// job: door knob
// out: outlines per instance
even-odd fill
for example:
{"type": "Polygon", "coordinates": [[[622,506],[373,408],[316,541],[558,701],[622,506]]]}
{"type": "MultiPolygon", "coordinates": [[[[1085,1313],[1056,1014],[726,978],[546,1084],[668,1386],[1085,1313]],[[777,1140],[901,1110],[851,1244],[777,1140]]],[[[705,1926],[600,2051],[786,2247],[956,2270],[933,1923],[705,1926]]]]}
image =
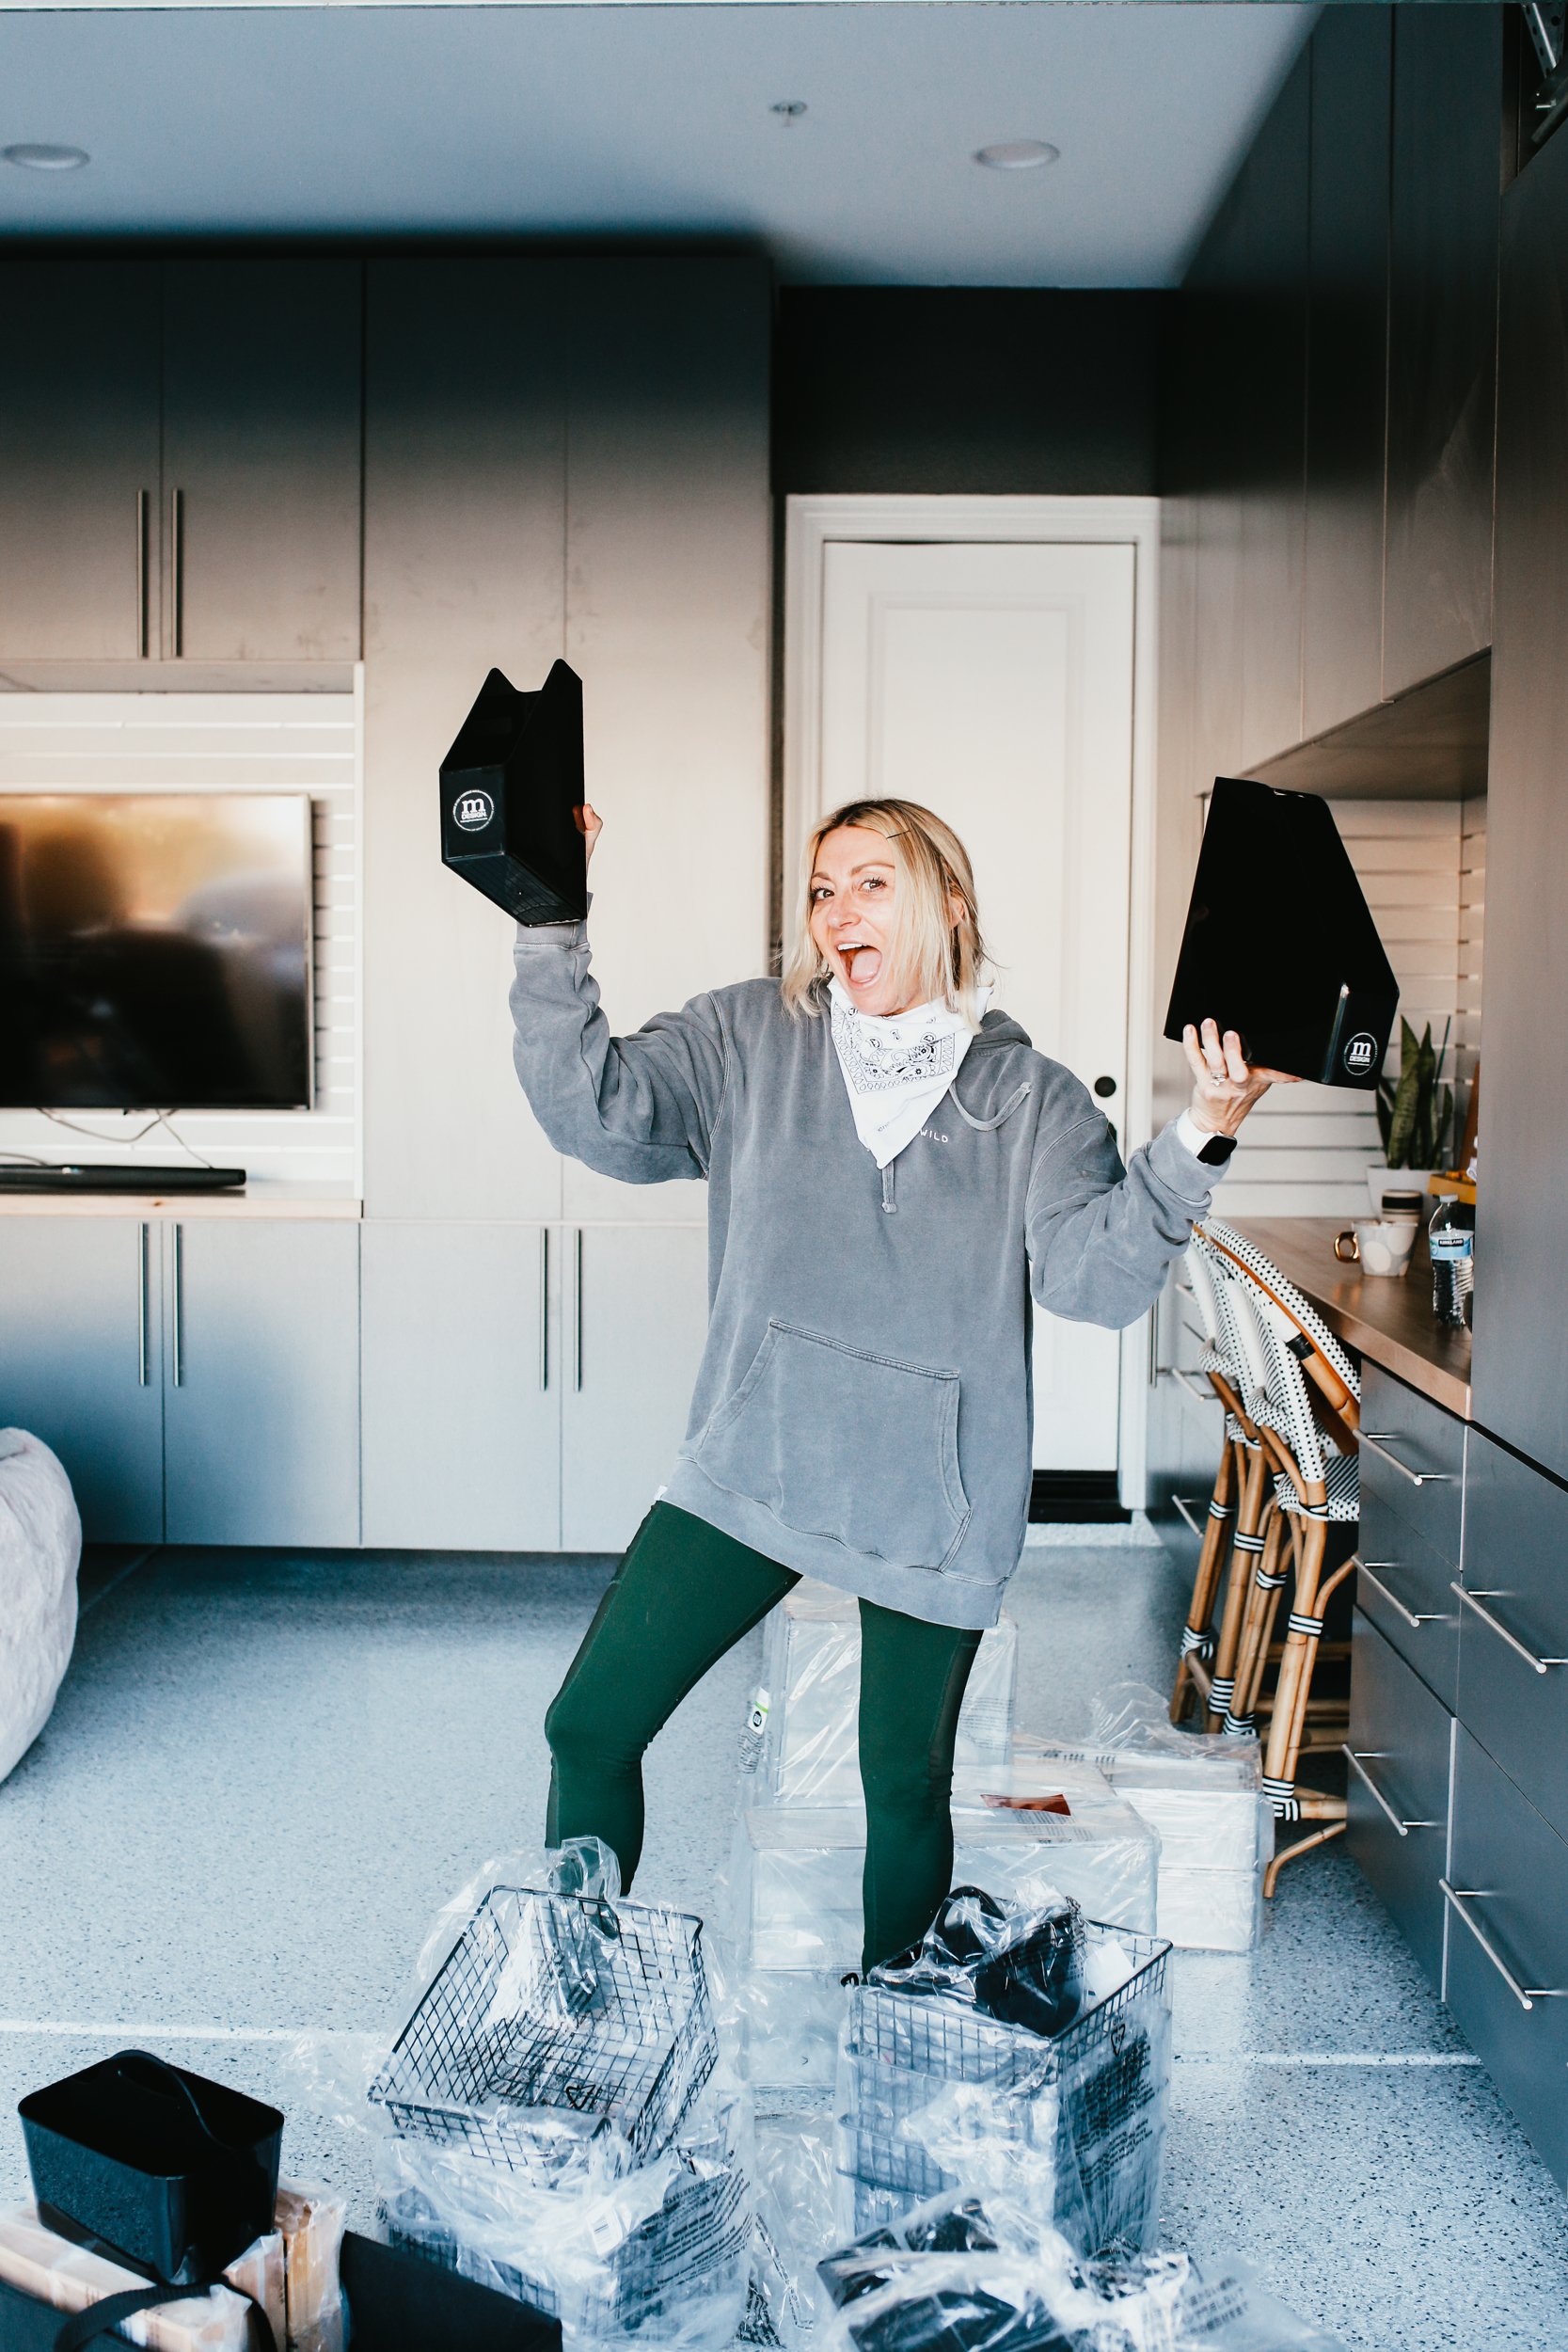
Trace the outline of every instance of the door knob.
{"type": "Polygon", "coordinates": [[[1114,1096],[1117,1091],[1117,1081],[1113,1075],[1101,1074],[1093,1083],[1093,1091],[1096,1096],[1103,1100],[1114,1096]]]}

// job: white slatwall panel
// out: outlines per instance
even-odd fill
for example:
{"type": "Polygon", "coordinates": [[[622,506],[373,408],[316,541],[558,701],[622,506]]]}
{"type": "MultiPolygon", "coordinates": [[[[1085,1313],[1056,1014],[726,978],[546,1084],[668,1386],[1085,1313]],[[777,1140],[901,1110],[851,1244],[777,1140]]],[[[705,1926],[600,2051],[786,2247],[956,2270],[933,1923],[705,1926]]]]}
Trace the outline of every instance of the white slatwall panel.
{"type": "MultiPolygon", "coordinates": [[[[1460,979],[1470,960],[1463,951],[1466,843],[1473,837],[1484,851],[1484,802],[1336,802],[1334,813],[1398,979],[1402,1012],[1418,1034],[1429,1020],[1436,1042],[1449,1021],[1472,1063],[1480,1016],[1479,958],[1473,978],[1460,979]]],[[[1291,1215],[1349,1217],[1367,1212],[1366,1168],[1381,1152],[1371,1096],[1305,1083],[1274,1090],[1250,1117],[1221,1192],[1221,1214],[1238,1216],[1291,1215]]],[[[1398,1025],[1387,1069],[1398,1069],[1398,1025]]],[[[1455,1047],[1451,1041],[1446,1075],[1454,1075],[1455,1047]]],[[[1469,1064],[1461,1055],[1459,1075],[1467,1079],[1469,1064]]]]}
{"type": "MultiPolygon", "coordinates": [[[[359,1192],[359,876],[361,738],[359,695],[350,694],[0,694],[0,791],[205,792],[273,790],[308,792],[312,802],[314,854],[315,1100],[308,1112],[182,1113],[175,1125],[203,1158],[245,1167],[255,1180],[359,1192]]],[[[138,1144],[130,1140],[146,1117],[95,1112],[70,1115],[96,1142],[35,1112],[0,1110],[0,1150],[53,1159],[179,1161],[167,1130],[156,1128],[138,1144]]]]}

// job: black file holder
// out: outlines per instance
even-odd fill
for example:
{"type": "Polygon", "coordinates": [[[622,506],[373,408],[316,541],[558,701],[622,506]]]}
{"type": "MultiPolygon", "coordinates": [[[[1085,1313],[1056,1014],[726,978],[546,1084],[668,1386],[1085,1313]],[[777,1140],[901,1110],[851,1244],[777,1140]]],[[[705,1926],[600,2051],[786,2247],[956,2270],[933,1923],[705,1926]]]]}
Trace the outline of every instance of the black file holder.
{"type": "Polygon", "coordinates": [[[1399,1001],[1398,984],[1326,800],[1249,780],[1217,778],[1213,788],[1164,1028],[1165,1038],[1180,1041],[1184,1025],[1212,1017],[1220,1028],[1238,1031],[1248,1061],[1334,1087],[1371,1089],[1380,1074],[1399,1001]]]}
{"type": "Polygon", "coordinates": [[[585,841],[576,813],[584,802],[581,681],[564,661],[557,660],[538,691],[517,691],[498,668],[491,670],[440,769],[442,856],[447,866],[521,923],[535,924],[580,919],[587,912],[585,841]]]}

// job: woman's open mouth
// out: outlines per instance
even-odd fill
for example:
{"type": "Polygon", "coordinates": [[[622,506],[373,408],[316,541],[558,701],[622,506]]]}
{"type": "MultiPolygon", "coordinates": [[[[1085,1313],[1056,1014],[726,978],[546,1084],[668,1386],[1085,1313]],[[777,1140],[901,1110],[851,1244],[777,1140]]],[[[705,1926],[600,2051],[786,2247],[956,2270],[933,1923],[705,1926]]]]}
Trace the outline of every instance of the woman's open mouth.
{"type": "Polygon", "coordinates": [[[837,950],[843,968],[847,984],[851,988],[870,986],[877,980],[881,969],[881,950],[869,943],[850,942],[839,944],[837,950]]]}

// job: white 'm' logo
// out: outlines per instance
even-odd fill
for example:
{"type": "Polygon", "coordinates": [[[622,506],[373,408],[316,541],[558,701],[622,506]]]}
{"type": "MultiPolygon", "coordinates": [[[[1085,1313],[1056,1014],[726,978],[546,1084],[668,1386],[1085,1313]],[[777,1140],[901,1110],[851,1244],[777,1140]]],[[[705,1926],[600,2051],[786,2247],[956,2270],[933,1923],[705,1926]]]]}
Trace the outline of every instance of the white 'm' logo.
{"type": "Polygon", "coordinates": [[[465,830],[479,830],[489,824],[494,815],[494,804],[489,795],[480,789],[465,792],[454,804],[453,813],[454,821],[465,830]]]}

